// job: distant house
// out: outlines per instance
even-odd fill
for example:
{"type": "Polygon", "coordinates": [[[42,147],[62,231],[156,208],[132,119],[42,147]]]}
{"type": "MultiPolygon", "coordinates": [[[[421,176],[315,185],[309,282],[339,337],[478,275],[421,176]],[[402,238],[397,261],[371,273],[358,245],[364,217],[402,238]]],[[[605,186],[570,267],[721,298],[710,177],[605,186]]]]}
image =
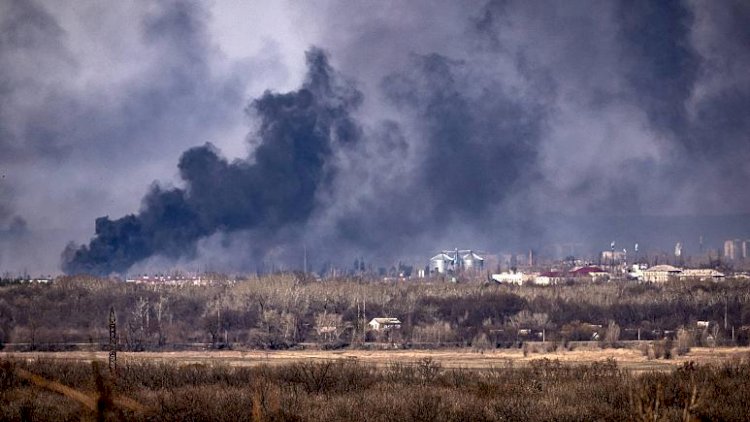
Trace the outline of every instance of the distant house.
{"type": "Polygon", "coordinates": [[[370,328],[376,331],[385,331],[393,329],[400,329],[402,322],[397,318],[383,317],[378,318],[374,318],[367,324],[370,328]]]}
{"type": "Polygon", "coordinates": [[[667,281],[673,278],[679,277],[682,272],[681,268],[677,268],[670,265],[656,265],[658,266],[651,267],[647,269],[643,272],[643,280],[646,282],[658,283],[662,283],[667,281]]]}
{"type": "Polygon", "coordinates": [[[573,278],[589,278],[592,280],[608,277],[608,273],[604,270],[598,266],[588,265],[575,269],[569,273],[573,278]]]}
{"type": "Polygon", "coordinates": [[[316,330],[319,335],[329,334],[333,334],[337,331],[337,327],[335,326],[320,326],[322,327],[317,327],[316,330]]]}

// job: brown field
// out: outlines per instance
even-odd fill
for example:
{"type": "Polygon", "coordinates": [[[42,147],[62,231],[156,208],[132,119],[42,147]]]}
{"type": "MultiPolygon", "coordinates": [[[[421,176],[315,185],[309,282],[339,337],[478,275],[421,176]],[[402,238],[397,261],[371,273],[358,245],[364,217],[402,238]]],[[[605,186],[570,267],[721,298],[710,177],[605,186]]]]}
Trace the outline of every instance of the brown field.
{"type": "Polygon", "coordinates": [[[378,422],[408,421],[523,420],[555,421],[710,420],[748,420],[747,404],[750,400],[750,348],[693,348],[688,355],[671,359],[647,359],[633,349],[579,349],[550,353],[525,353],[513,348],[480,353],[465,349],[420,350],[260,351],[203,351],[119,353],[116,378],[107,369],[107,353],[93,352],[0,353],[0,420],[132,420],[153,421],[212,420],[345,421],[360,420],[378,422]]]}
{"type": "MultiPolygon", "coordinates": [[[[530,361],[541,359],[558,360],[562,363],[576,365],[603,361],[611,358],[615,360],[620,368],[634,372],[663,371],[675,368],[689,361],[701,364],[713,364],[750,356],[750,348],[745,347],[719,348],[707,348],[693,347],[688,354],[670,359],[647,359],[639,350],[627,349],[600,349],[596,348],[544,353],[529,353],[526,357],[519,349],[502,349],[480,353],[465,349],[423,350],[345,350],[333,351],[311,350],[275,351],[250,350],[246,351],[191,351],[169,352],[118,352],[118,362],[141,361],[187,364],[223,364],[233,366],[281,365],[304,361],[350,360],[380,366],[395,362],[402,363],[413,363],[425,358],[429,358],[447,368],[484,369],[495,367],[526,367],[530,361]]],[[[71,360],[81,361],[108,360],[108,352],[28,352],[14,353],[0,352],[0,358],[71,360]]]]}

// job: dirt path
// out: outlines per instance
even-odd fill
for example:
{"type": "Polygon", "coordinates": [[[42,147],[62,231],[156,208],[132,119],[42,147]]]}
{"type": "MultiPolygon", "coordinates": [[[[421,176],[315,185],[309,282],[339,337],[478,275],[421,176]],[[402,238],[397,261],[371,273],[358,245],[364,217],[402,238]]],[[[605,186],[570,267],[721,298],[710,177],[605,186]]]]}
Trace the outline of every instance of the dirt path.
{"type": "MultiPolygon", "coordinates": [[[[627,349],[600,349],[568,351],[545,353],[530,353],[526,356],[519,350],[498,350],[479,353],[464,349],[428,350],[354,350],[331,351],[309,350],[281,351],[201,351],[118,353],[119,362],[137,361],[163,362],[185,364],[210,364],[217,363],[235,366],[250,366],[264,364],[286,364],[301,361],[343,359],[383,366],[393,362],[413,363],[425,358],[430,358],[439,363],[445,368],[460,368],[483,369],[494,367],[523,366],[536,359],[555,359],[568,364],[587,364],[612,358],[623,368],[635,371],[667,370],[691,361],[702,364],[709,363],[718,363],[732,359],[750,359],[750,348],[693,348],[687,355],[668,360],[648,360],[640,351],[627,349]]],[[[10,353],[0,352],[0,358],[10,357],[24,359],[40,359],[98,360],[107,361],[108,352],[44,352],[10,353]]]]}

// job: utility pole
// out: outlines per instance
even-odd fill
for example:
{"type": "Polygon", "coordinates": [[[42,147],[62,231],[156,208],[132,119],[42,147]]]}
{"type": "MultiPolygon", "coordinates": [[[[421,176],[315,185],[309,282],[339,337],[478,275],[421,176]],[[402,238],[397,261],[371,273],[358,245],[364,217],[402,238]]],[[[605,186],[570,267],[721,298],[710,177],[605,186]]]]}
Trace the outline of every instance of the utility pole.
{"type": "Polygon", "coordinates": [[[363,297],[363,344],[366,343],[366,329],[367,325],[366,316],[366,297],[363,297]]]}
{"type": "Polygon", "coordinates": [[[109,367],[110,373],[115,374],[116,372],[117,366],[116,362],[117,358],[116,354],[117,350],[117,342],[116,321],[116,317],[115,312],[113,307],[110,308],[109,323],[109,367]]]}
{"type": "Polygon", "coordinates": [[[307,273],[307,252],[306,245],[303,245],[303,270],[306,275],[307,273]]]}
{"type": "Polygon", "coordinates": [[[725,299],[724,314],[724,329],[726,332],[728,325],[728,297],[726,296],[723,298],[725,299]]]}
{"type": "Polygon", "coordinates": [[[358,337],[358,335],[357,331],[359,330],[359,326],[361,318],[361,310],[359,301],[359,297],[355,298],[355,302],[357,307],[357,316],[356,323],[354,327],[352,338],[352,342],[354,343],[358,337]]]}

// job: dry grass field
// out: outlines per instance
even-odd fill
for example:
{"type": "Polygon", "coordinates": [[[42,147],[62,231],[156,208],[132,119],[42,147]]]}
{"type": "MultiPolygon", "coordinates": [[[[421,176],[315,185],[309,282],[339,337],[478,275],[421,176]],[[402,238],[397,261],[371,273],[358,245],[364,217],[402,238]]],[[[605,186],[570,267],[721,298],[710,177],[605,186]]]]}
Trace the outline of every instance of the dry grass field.
{"type": "MultiPolygon", "coordinates": [[[[652,371],[668,371],[690,361],[700,364],[718,364],[735,359],[750,357],[750,347],[706,348],[694,347],[685,356],[676,356],[671,359],[648,359],[641,351],[632,349],[605,349],[595,348],[543,353],[529,353],[525,356],[520,349],[500,349],[481,353],[465,349],[419,350],[340,350],[336,351],[314,350],[270,351],[255,350],[241,351],[190,351],[168,352],[118,352],[118,362],[160,362],[182,364],[222,364],[232,366],[285,365],[300,362],[342,360],[385,366],[391,363],[415,363],[428,357],[445,368],[483,369],[495,367],[526,367],[530,361],[542,359],[557,360],[564,364],[581,365],[613,359],[619,368],[638,373],[652,371]]],[[[69,360],[78,361],[107,360],[108,352],[38,352],[12,353],[0,352],[0,358],[69,360]]]]}
{"type": "Polygon", "coordinates": [[[749,420],[750,392],[750,348],[694,348],[686,355],[669,359],[646,359],[637,349],[581,349],[551,353],[524,353],[518,350],[501,350],[479,353],[464,349],[420,351],[391,350],[299,351],[224,351],[119,353],[116,375],[107,370],[105,352],[0,353],[0,420],[94,420],[179,421],[190,420],[317,421],[495,421],[518,420],[553,421],[626,421],[749,420]]]}

